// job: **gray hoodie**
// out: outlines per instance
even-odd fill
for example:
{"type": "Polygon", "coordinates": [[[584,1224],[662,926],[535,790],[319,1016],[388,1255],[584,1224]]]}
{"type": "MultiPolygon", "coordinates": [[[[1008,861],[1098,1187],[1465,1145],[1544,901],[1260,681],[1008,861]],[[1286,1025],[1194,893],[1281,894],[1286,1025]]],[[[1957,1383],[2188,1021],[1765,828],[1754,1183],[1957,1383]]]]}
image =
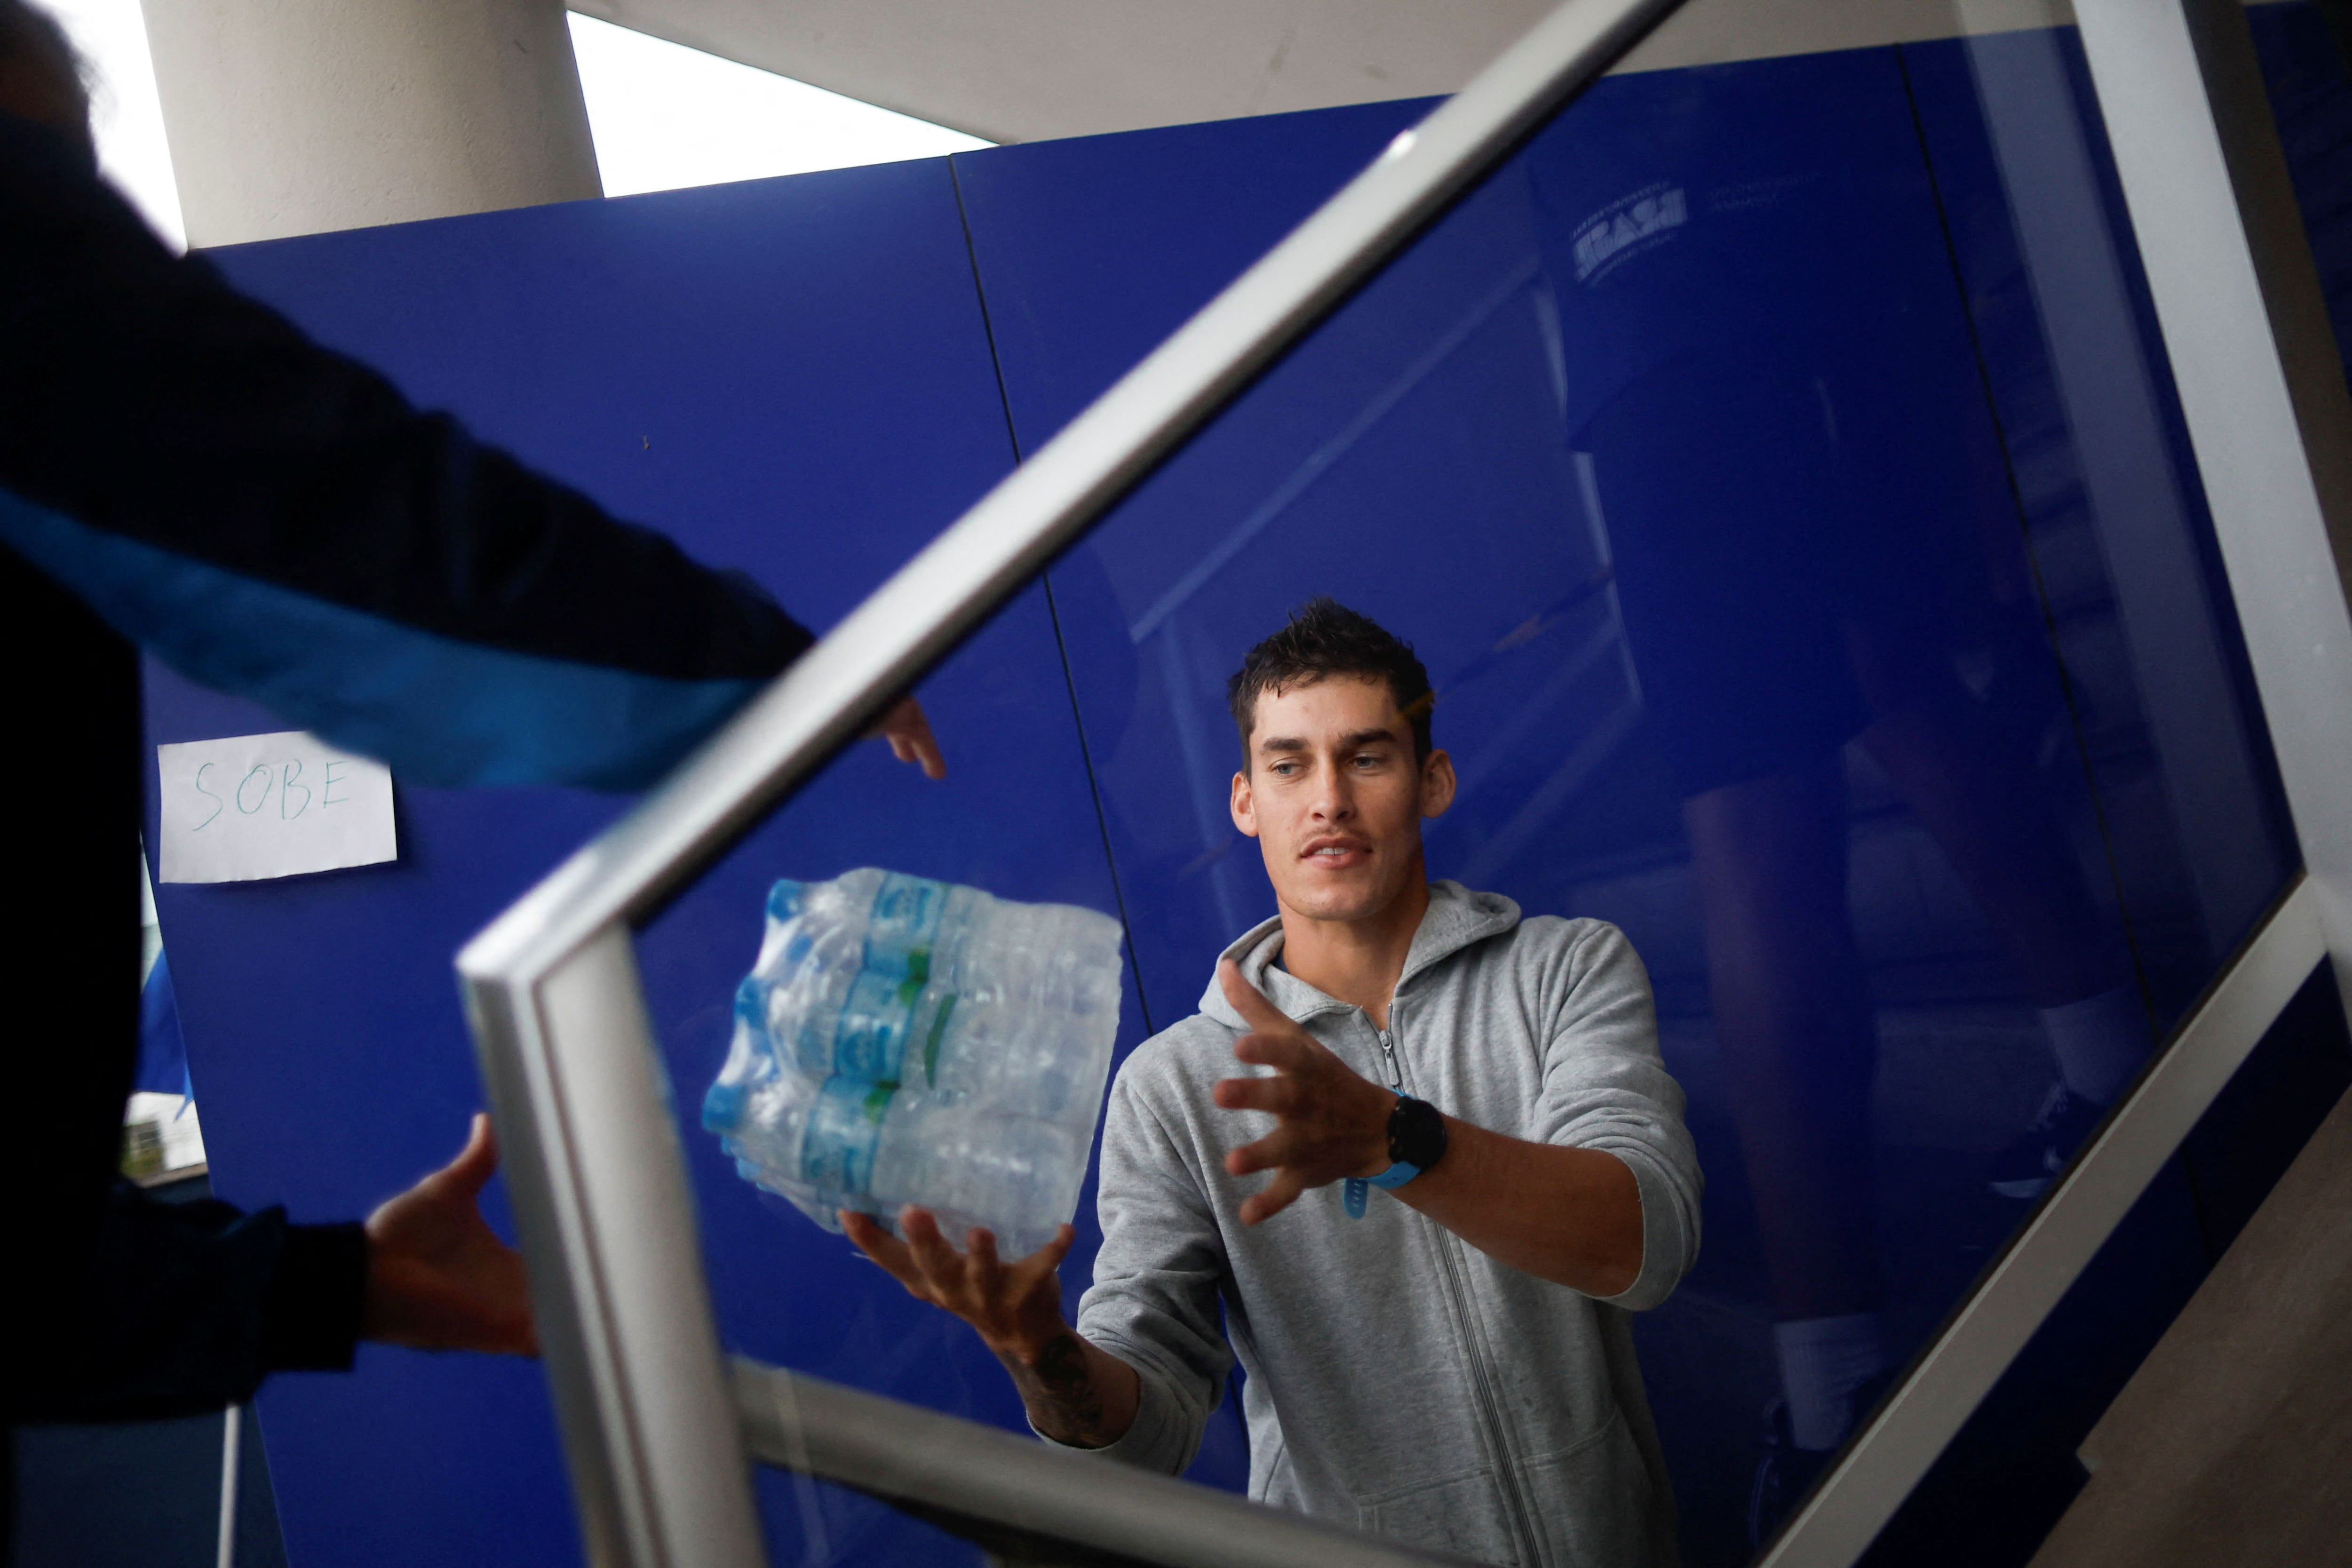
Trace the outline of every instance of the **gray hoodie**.
{"type": "Polygon", "coordinates": [[[1191,1461],[1234,1353],[1245,1369],[1253,1498],[1498,1564],[1648,1568],[1675,1562],[1673,1504],[1631,1342],[1627,1313],[1662,1302],[1696,1257],[1702,1176],[1681,1117],[1685,1098],[1658,1057],[1652,997],[1643,963],[1616,928],[1592,920],[1527,919],[1511,900],[1438,881],[1391,1000],[1392,1071],[1370,1017],[1272,965],[1283,941],[1278,921],[1258,926],[1227,949],[1251,982],[1355,1069],[1476,1125],[1524,1139],[1609,1151],[1634,1171],[1644,1216],[1640,1277],[1622,1295],[1600,1300],[1503,1265],[1376,1188],[1363,1220],[1347,1218],[1339,1183],[1313,1191],[1259,1227],[1239,1223],[1238,1204],[1266,1179],[1228,1177],[1222,1156],[1266,1130],[1270,1118],[1215,1109],[1211,1086],[1246,1069],[1231,1054],[1244,1026],[1213,978],[1197,1014],[1144,1042],[1119,1069],[1106,1115],[1098,1210],[1105,1238],[1076,1327],[1140,1374],[1138,1417],[1108,1456],[1171,1473],[1191,1461]]]}

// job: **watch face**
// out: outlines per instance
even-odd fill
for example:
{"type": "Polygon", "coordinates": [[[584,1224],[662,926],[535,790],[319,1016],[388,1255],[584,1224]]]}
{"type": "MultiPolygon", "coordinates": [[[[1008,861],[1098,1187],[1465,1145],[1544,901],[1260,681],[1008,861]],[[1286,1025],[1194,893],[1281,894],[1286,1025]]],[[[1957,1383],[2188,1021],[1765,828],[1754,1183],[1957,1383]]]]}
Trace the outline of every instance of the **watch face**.
{"type": "Polygon", "coordinates": [[[1402,1097],[1391,1118],[1389,1129],[1390,1155],[1392,1162],[1407,1163],[1424,1171],[1439,1162],[1446,1148],[1446,1137],[1443,1116],[1428,1102],[1402,1097]]]}

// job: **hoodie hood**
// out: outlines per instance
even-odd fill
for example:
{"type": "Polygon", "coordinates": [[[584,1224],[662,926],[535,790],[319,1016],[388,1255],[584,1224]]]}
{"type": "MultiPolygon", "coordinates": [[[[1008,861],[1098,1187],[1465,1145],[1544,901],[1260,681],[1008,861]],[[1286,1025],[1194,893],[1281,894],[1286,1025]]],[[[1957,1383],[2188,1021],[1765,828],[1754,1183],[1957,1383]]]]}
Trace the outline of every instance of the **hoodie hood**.
{"type": "MultiPolygon", "coordinates": [[[[1411,946],[1394,993],[1401,997],[1421,973],[1462,950],[1516,927],[1522,914],[1515,900],[1496,893],[1474,891],[1449,879],[1429,883],[1430,901],[1411,946]]],[[[1275,965],[1285,942],[1279,916],[1253,927],[1219,955],[1235,960],[1246,979],[1294,1021],[1302,1022],[1318,1014],[1350,1007],[1275,965]]],[[[1231,1029],[1246,1030],[1246,1024],[1226,1000],[1213,968],[1199,1006],[1202,1014],[1231,1029]]]]}

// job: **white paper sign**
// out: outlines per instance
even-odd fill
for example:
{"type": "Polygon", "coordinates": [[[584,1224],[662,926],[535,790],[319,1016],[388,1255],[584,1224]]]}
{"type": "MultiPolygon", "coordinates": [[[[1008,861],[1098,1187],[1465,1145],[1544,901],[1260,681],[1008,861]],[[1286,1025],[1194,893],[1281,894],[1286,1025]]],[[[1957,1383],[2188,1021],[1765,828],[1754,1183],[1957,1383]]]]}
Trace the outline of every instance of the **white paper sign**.
{"type": "Polygon", "coordinates": [[[288,731],[158,746],[161,807],[161,880],[169,883],[207,883],[275,878],[396,860],[391,773],[382,763],[341,751],[304,731],[288,731]]]}

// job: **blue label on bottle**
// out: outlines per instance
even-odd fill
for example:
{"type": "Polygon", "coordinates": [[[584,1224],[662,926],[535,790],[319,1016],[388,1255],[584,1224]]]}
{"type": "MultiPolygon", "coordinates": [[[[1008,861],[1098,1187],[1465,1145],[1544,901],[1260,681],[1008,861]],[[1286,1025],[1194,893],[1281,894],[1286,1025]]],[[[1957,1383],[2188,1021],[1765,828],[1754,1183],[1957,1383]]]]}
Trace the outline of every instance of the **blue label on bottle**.
{"type": "Polygon", "coordinates": [[[882,1123],[896,1087],[836,1077],[825,1083],[811,1110],[803,1138],[801,1164],[803,1180],[814,1185],[846,1195],[867,1194],[882,1123]]]}
{"type": "Polygon", "coordinates": [[[921,994],[928,969],[928,953],[913,954],[912,973],[902,976],[869,969],[860,973],[853,984],[836,1024],[833,1066],[837,1074],[871,1083],[898,1080],[916,1003],[921,994]]]}
{"type": "Polygon", "coordinates": [[[905,975],[909,958],[919,952],[928,961],[950,889],[947,883],[897,874],[887,874],[877,893],[870,910],[865,955],[866,970],[905,975]]]}
{"type": "Polygon", "coordinates": [[[748,1096],[743,1085],[722,1080],[713,1083],[706,1094],[701,1113],[701,1123],[707,1130],[723,1134],[733,1131],[740,1122],[748,1096]]]}

